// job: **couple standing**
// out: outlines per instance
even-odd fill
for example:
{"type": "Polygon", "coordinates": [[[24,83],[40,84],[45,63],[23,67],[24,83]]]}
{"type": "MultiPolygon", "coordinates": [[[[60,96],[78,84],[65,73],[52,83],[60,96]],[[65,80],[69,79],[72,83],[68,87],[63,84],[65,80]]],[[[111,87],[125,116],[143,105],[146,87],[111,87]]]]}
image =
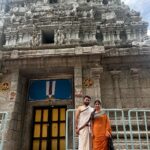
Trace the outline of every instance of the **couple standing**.
{"type": "Polygon", "coordinates": [[[83,99],[83,105],[78,107],[76,113],[76,134],[80,135],[79,136],[79,141],[78,150],[108,150],[108,139],[111,135],[111,127],[110,122],[106,114],[102,111],[101,110],[101,102],[98,100],[95,101],[94,104],[95,109],[89,106],[91,99],[91,97],[89,96],[85,96],[83,99]]]}

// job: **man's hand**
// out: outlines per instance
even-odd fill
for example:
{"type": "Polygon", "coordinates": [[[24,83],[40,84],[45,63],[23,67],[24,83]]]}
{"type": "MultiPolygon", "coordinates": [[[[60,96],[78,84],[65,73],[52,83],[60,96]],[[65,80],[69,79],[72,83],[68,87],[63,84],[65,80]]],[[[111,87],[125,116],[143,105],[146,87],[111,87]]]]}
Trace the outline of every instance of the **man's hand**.
{"type": "Polygon", "coordinates": [[[80,111],[80,105],[76,111],[75,116],[75,120],[76,126],[75,124],[76,129],[77,130],[75,130],[77,135],[79,135],[78,122],[80,113],[81,109],[80,111]]]}
{"type": "Polygon", "coordinates": [[[80,129],[76,128],[76,134],[79,135],[79,130],[80,129]]]}

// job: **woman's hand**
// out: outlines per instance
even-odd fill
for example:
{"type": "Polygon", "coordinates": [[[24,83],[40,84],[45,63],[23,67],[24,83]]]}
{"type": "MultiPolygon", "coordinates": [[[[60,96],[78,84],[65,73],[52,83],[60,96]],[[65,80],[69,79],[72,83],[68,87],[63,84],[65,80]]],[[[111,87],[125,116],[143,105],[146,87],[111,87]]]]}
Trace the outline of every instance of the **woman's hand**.
{"type": "Polygon", "coordinates": [[[76,130],[75,130],[77,135],[79,135],[79,129],[77,127],[76,130]]]}
{"type": "Polygon", "coordinates": [[[106,131],[106,132],[105,136],[108,137],[112,136],[111,135],[109,131],[106,131]]]}
{"type": "Polygon", "coordinates": [[[93,132],[92,134],[91,132],[91,137],[94,138],[93,132]]]}

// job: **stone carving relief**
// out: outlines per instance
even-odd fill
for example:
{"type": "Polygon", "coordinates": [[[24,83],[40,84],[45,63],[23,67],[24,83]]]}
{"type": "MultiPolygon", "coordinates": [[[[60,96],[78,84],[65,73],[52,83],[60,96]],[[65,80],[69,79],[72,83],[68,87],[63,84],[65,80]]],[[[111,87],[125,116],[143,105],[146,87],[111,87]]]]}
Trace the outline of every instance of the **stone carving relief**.
{"type": "Polygon", "coordinates": [[[87,18],[87,13],[88,15],[87,11],[83,11],[83,15],[82,13],[83,17],[83,18],[87,18]]]}
{"type": "Polygon", "coordinates": [[[63,29],[61,27],[56,30],[55,31],[55,44],[63,44],[64,42],[65,37],[64,34],[63,29]]]}
{"type": "Polygon", "coordinates": [[[75,15],[73,16],[77,16],[77,9],[79,5],[78,3],[73,3],[73,8],[71,12],[75,15]]]}
{"type": "Polygon", "coordinates": [[[10,20],[11,22],[12,23],[16,21],[16,17],[14,13],[12,14],[14,15],[12,15],[10,20]]]}
{"type": "Polygon", "coordinates": [[[40,34],[39,36],[37,28],[34,24],[33,27],[32,40],[31,45],[34,46],[36,46],[40,45],[40,34]]]}
{"type": "Polygon", "coordinates": [[[69,29],[65,29],[64,35],[65,35],[64,43],[66,44],[70,44],[71,38],[71,30],[69,29]]]}
{"type": "Polygon", "coordinates": [[[25,14],[25,21],[29,20],[27,19],[32,19],[33,15],[31,11],[32,10],[28,10],[25,14]]]}
{"type": "Polygon", "coordinates": [[[20,46],[29,47],[32,42],[31,43],[32,39],[31,36],[29,32],[24,32],[26,33],[20,33],[18,34],[18,38],[17,45],[20,46]]]}
{"type": "MultiPolygon", "coordinates": [[[[12,33],[10,33],[11,35],[10,36],[6,35],[6,44],[4,45],[9,46],[15,46],[16,42],[16,40],[17,36],[12,34],[12,33]]],[[[7,32],[7,34],[8,34],[8,33],[7,32]]]]}
{"type": "Polygon", "coordinates": [[[24,17],[23,16],[19,16],[14,13],[13,13],[11,17],[10,18],[10,23],[13,24],[20,24],[22,21],[24,17]]]}
{"type": "Polygon", "coordinates": [[[135,41],[135,39],[132,43],[132,46],[142,47],[146,46],[150,46],[150,36],[147,36],[143,37],[144,38],[140,41],[135,41]]]}
{"type": "Polygon", "coordinates": [[[94,12],[92,8],[89,13],[90,13],[90,18],[93,18],[94,16],[94,12]]]}
{"type": "Polygon", "coordinates": [[[16,6],[14,7],[10,10],[12,13],[14,13],[18,12],[19,8],[16,6]]]}
{"type": "Polygon", "coordinates": [[[102,14],[102,19],[111,20],[111,19],[115,19],[116,17],[116,16],[115,12],[110,12],[102,14]]]}
{"type": "MultiPolygon", "coordinates": [[[[38,30],[41,30],[44,26],[53,26],[54,36],[54,43],[59,45],[64,44],[74,44],[83,43],[96,42],[95,36],[99,42],[99,44],[104,45],[111,45],[109,46],[119,45],[127,43],[126,41],[132,42],[133,41],[132,45],[139,45],[135,42],[140,36],[141,38],[145,35],[144,30],[146,30],[148,25],[141,21],[140,13],[129,9],[125,4],[121,4],[121,0],[62,0],[55,4],[47,4],[53,1],[45,0],[32,0],[29,4],[29,0],[25,1],[21,1],[15,0],[15,1],[7,13],[0,12],[0,28],[3,28],[4,24],[7,24],[4,33],[9,34],[4,38],[6,38],[6,42],[5,46],[17,46],[24,45],[30,42],[30,46],[36,46],[40,45],[41,40],[41,36],[38,30]],[[28,30],[34,24],[38,24],[38,28],[34,27],[32,34],[32,29],[28,30]],[[141,32],[133,28],[136,26],[141,26],[141,32]],[[96,32],[98,25],[101,30],[100,33],[96,32]],[[103,7],[107,7],[108,11],[104,11],[103,7]],[[126,31],[124,33],[120,30],[124,29],[126,31]],[[107,30],[112,29],[109,31],[107,30]]],[[[149,45],[149,41],[143,41],[142,44],[149,45]]]]}

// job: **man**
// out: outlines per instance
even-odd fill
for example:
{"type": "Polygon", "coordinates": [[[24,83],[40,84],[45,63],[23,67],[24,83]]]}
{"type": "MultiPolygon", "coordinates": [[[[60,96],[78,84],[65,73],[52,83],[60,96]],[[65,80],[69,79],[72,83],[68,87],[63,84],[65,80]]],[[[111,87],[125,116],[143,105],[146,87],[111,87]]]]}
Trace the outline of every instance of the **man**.
{"type": "Polygon", "coordinates": [[[91,145],[89,144],[91,143],[90,138],[91,140],[90,135],[90,129],[89,124],[92,111],[93,113],[93,108],[89,106],[91,99],[91,97],[87,96],[86,95],[83,99],[83,105],[78,107],[76,111],[75,122],[76,120],[76,134],[80,135],[79,136],[79,139],[78,150],[90,150],[91,145]]]}

